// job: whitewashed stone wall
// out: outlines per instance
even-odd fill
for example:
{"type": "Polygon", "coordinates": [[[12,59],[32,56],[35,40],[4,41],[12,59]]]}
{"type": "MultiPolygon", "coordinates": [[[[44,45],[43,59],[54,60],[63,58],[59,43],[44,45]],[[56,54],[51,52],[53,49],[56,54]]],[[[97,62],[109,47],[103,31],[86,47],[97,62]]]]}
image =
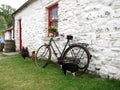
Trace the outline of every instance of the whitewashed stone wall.
{"type": "Polygon", "coordinates": [[[47,7],[52,4],[56,3],[57,0],[36,0],[36,2],[34,2],[23,10],[15,15],[15,34],[16,44],[17,48],[15,49],[19,50],[19,19],[21,19],[22,29],[22,40],[23,46],[27,47],[25,46],[29,47],[30,51],[32,50],[36,50],[43,42],[44,37],[47,37],[47,24],[48,26],[47,22],[48,24],[47,18],[48,14],[47,16],[47,7]]]}
{"type": "Polygon", "coordinates": [[[9,31],[5,32],[4,33],[4,40],[11,40],[11,36],[9,31]]]}
{"type": "MultiPolygon", "coordinates": [[[[90,63],[89,70],[90,72],[94,72],[98,73],[101,77],[107,78],[111,78],[120,79],[120,0],[37,0],[37,1],[33,3],[20,12],[16,14],[15,19],[15,38],[18,51],[19,49],[19,40],[18,42],[19,37],[18,32],[19,34],[18,27],[18,21],[21,17],[22,21],[22,32],[23,46],[25,46],[29,47],[30,52],[37,49],[40,45],[44,43],[47,36],[47,7],[48,7],[58,2],[59,6],[59,18],[58,29],[60,34],[72,34],[74,37],[74,42],[85,42],[89,44],[89,49],[91,53],[93,56],[90,63]]],[[[62,46],[65,41],[65,39],[61,39],[58,43],[62,46]]]]}

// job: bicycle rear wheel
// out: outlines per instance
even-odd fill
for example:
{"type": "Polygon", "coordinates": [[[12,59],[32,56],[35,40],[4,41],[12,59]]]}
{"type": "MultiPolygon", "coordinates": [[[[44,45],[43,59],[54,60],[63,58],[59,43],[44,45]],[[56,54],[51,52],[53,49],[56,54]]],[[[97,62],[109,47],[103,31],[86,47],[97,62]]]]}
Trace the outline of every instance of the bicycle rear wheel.
{"type": "Polygon", "coordinates": [[[49,46],[47,45],[43,45],[39,47],[36,54],[36,64],[37,66],[45,68],[49,63],[51,59],[51,50],[49,46]]]}
{"type": "Polygon", "coordinates": [[[77,45],[72,45],[66,49],[66,50],[63,56],[63,62],[66,63],[72,63],[77,64],[79,69],[80,75],[84,73],[87,69],[88,68],[91,56],[88,50],[86,50],[88,49],[80,45],[75,44],[77,45]]]}

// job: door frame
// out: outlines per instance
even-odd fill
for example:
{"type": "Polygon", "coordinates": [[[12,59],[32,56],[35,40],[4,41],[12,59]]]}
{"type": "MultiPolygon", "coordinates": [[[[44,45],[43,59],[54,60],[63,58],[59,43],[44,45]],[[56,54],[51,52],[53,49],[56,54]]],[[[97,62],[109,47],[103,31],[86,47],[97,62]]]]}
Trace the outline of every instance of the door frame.
{"type": "Polygon", "coordinates": [[[19,19],[19,46],[20,52],[22,49],[22,26],[21,19],[19,19]]]}

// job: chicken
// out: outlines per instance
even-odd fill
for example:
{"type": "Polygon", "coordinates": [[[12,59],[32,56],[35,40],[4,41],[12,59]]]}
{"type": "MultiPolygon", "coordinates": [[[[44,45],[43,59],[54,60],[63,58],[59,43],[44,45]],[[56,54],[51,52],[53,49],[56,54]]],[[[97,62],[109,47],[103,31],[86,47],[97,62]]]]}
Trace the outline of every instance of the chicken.
{"type": "Polygon", "coordinates": [[[34,63],[36,56],[36,55],[35,51],[32,51],[32,53],[31,57],[34,63]]]}
{"type": "Polygon", "coordinates": [[[27,57],[29,57],[29,52],[27,46],[25,49],[23,46],[21,53],[22,57],[25,59],[27,57]]]}

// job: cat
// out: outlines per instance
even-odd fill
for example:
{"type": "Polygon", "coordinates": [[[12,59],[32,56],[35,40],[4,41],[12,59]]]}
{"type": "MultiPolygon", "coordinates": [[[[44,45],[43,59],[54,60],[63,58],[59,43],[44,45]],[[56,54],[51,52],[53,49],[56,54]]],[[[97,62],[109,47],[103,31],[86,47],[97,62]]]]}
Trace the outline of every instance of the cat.
{"type": "Polygon", "coordinates": [[[73,76],[75,76],[77,71],[79,70],[79,68],[77,64],[71,63],[64,63],[63,61],[59,61],[58,63],[61,67],[64,73],[64,75],[66,75],[68,71],[72,73],[73,76]]]}

